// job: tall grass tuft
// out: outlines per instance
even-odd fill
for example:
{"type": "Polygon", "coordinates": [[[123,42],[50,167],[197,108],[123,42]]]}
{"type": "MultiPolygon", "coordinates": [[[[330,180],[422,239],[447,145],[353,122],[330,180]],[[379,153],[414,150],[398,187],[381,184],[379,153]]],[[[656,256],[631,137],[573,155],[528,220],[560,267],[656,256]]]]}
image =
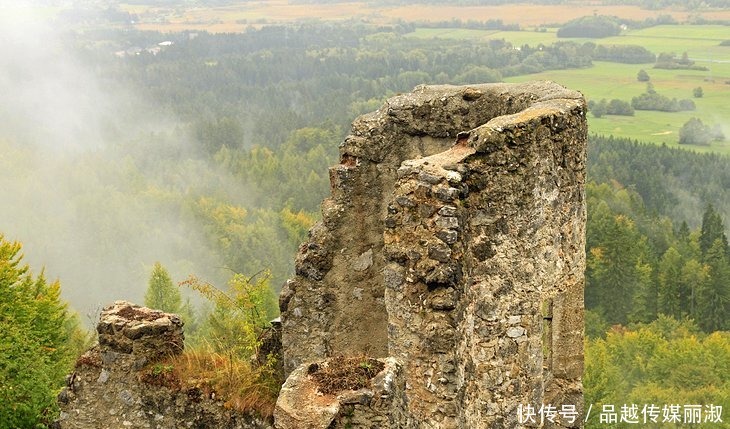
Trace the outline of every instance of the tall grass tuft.
{"type": "Polygon", "coordinates": [[[207,345],[201,345],[153,366],[145,371],[142,377],[143,381],[185,391],[191,396],[203,397],[223,401],[225,407],[243,414],[255,415],[263,419],[271,419],[280,385],[274,376],[273,359],[263,365],[257,365],[232,353],[226,354],[217,352],[207,345]]]}

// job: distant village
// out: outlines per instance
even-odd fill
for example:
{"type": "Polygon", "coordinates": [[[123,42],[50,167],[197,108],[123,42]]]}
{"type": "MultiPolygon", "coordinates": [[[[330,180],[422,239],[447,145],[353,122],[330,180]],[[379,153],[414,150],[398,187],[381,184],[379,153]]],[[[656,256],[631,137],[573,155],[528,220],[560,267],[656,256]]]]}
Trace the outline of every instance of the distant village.
{"type": "Polygon", "coordinates": [[[155,55],[159,54],[162,50],[174,44],[175,43],[171,41],[168,40],[157,43],[159,44],[151,46],[145,48],[137,46],[131,47],[125,50],[119,50],[114,52],[114,55],[121,58],[132,56],[140,55],[144,53],[155,55]]]}

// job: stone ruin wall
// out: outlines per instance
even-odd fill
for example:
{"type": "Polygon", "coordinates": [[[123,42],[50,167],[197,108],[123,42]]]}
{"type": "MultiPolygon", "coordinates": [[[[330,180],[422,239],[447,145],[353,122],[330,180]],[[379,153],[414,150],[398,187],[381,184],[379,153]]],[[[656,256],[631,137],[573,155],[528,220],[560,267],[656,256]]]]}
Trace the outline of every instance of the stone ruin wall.
{"type": "MultiPolygon", "coordinates": [[[[517,428],[517,405],[572,404],[582,414],[583,314],[585,211],[584,189],[586,132],[585,105],[582,95],[547,81],[525,84],[496,84],[465,86],[421,86],[411,93],[389,99],[380,110],[357,119],[341,148],[341,163],[330,170],[332,196],[322,203],[323,221],[313,227],[296,260],[296,276],[285,284],[280,298],[284,368],[287,374],[306,363],[338,355],[366,354],[396,360],[403,389],[392,392],[391,409],[382,412],[392,428],[517,428]]],[[[307,399],[296,393],[298,382],[289,378],[280,397],[307,399]]],[[[290,416],[277,419],[277,427],[308,427],[290,416]]]]}
{"type": "Polygon", "coordinates": [[[78,360],[73,373],[66,378],[67,385],[58,396],[60,417],[49,427],[59,429],[188,429],[271,429],[271,424],[255,416],[238,413],[225,406],[223,402],[207,395],[201,388],[180,386],[164,364],[166,358],[182,353],[184,346],[183,322],[178,315],[138,306],[125,301],[118,301],[102,310],[97,328],[98,344],[86,352],[78,360]]]}

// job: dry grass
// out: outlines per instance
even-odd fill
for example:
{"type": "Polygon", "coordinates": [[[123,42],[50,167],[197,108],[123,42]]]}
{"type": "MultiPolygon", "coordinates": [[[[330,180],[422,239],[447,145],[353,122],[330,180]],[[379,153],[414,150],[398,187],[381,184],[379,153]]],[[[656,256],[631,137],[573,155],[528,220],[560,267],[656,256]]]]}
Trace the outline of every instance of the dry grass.
{"type": "Polygon", "coordinates": [[[253,414],[265,419],[270,419],[273,413],[279,386],[269,365],[254,367],[246,360],[233,356],[227,356],[212,351],[206,347],[187,350],[182,354],[152,365],[140,373],[140,380],[148,384],[164,386],[172,389],[185,391],[191,399],[198,400],[203,397],[224,401],[224,406],[242,413],[253,414]]]}
{"type": "Polygon", "coordinates": [[[370,380],[384,368],[384,364],[376,359],[361,355],[362,356],[346,357],[340,356],[329,359],[326,365],[322,365],[314,363],[309,366],[308,373],[316,382],[319,390],[323,393],[328,394],[333,394],[347,390],[356,390],[371,386],[370,380]]]}

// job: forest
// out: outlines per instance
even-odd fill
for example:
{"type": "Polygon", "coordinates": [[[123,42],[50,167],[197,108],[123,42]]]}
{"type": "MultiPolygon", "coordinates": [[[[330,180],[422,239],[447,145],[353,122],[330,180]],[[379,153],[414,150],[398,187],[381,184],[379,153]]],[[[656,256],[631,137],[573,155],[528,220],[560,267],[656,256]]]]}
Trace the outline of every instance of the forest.
{"type": "MultiPolygon", "coordinates": [[[[386,98],[420,84],[497,82],[506,77],[552,70],[590,67],[593,61],[632,61],[647,54],[639,49],[599,49],[591,42],[559,41],[551,45],[515,46],[504,40],[476,41],[410,38],[414,24],[373,25],[359,22],[265,26],[238,34],[215,34],[203,32],[160,33],[101,27],[69,32],[40,26],[36,30],[53,43],[41,44],[15,34],[11,25],[0,30],[16,36],[0,61],[0,88],[7,96],[0,103],[0,168],[0,322],[0,426],[32,427],[52,415],[54,393],[77,353],[89,344],[84,327],[92,324],[99,307],[115,299],[129,299],[184,314],[192,341],[249,356],[256,330],[276,315],[275,294],[291,272],[294,253],[319,215],[319,204],[329,191],[327,167],[337,162],[338,148],[355,116],[377,109],[386,98]],[[233,342],[223,334],[233,329],[247,334],[233,342]],[[255,319],[244,316],[251,305],[264,309],[255,319]]],[[[730,158],[592,134],[589,149],[586,303],[586,404],[636,402],[721,404],[730,410],[730,252],[727,235],[730,230],[730,158]],[[687,371],[685,380],[675,372],[687,371]]]]}

